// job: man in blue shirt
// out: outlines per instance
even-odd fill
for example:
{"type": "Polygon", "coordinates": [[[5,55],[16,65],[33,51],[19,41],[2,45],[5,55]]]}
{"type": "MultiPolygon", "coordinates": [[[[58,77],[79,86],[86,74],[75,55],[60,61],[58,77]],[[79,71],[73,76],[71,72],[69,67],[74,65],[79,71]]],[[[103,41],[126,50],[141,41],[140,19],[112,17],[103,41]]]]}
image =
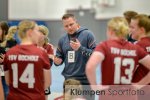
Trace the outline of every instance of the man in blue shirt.
{"type": "Polygon", "coordinates": [[[65,80],[69,79],[73,79],[72,78],[80,81],[82,85],[89,85],[89,83],[85,73],[85,70],[86,64],[89,58],[92,53],[92,52],[96,46],[95,39],[93,33],[86,28],[81,27],[77,21],[74,15],[72,14],[65,14],[64,16],[63,14],[62,20],[63,26],[67,34],[61,37],[58,43],[58,47],[56,53],[56,57],[54,57],[54,61],[55,65],[61,65],[63,62],[65,65],[65,67],[62,73],[62,74],[65,78],[65,80]]]}

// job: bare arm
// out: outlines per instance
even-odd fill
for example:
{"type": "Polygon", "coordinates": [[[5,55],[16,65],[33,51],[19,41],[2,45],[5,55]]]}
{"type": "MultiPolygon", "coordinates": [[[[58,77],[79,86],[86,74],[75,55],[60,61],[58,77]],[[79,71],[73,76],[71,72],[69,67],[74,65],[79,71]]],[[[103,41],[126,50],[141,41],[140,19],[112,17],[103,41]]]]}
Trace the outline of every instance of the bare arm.
{"type": "Polygon", "coordinates": [[[50,69],[48,70],[44,69],[44,89],[47,89],[51,84],[51,70],[50,69]]]}
{"type": "Polygon", "coordinates": [[[96,51],[94,52],[93,53],[90,58],[86,66],[86,74],[91,85],[96,85],[97,84],[96,81],[96,68],[98,65],[98,64],[102,62],[104,58],[104,55],[101,53],[96,51]]]}
{"type": "Polygon", "coordinates": [[[2,84],[1,79],[1,75],[0,78],[0,100],[4,100],[4,94],[2,84]]]}
{"type": "MultiPolygon", "coordinates": [[[[150,70],[150,60],[149,62],[150,58],[150,55],[148,55],[141,60],[138,62],[140,63],[150,70]]],[[[137,83],[137,85],[146,85],[150,83],[150,71],[146,76],[137,83]]]]}
{"type": "Polygon", "coordinates": [[[132,83],[132,85],[134,85],[137,89],[141,89],[141,88],[150,83],[150,71],[147,75],[138,82],[136,83],[132,83]]]}
{"type": "Polygon", "coordinates": [[[137,83],[139,85],[146,85],[150,83],[150,71],[148,74],[137,83]]]}
{"type": "Polygon", "coordinates": [[[150,70],[150,55],[145,56],[143,59],[142,59],[138,62],[140,63],[150,70]]]}

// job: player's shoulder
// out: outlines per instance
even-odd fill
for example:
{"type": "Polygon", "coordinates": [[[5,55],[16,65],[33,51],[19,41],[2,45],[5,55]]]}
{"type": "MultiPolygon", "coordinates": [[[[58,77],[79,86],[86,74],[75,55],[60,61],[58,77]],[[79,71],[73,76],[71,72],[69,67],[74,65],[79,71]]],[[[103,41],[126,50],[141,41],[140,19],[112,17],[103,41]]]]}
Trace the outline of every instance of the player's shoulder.
{"type": "Polygon", "coordinates": [[[101,41],[97,44],[100,45],[105,44],[109,41],[106,40],[105,41],[101,41]]]}
{"type": "Polygon", "coordinates": [[[37,46],[36,47],[39,52],[46,52],[46,51],[43,47],[37,46]]]}
{"type": "Polygon", "coordinates": [[[18,49],[19,45],[15,45],[17,46],[14,46],[8,49],[7,52],[8,53],[14,52],[18,50],[19,48],[18,49]]]}
{"type": "Polygon", "coordinates": [[[29,48],[30,50],[38,53],[41,52],[45,52],[45,49],[42,47],[35,45],[28,45],[30,46],[26,46],[25,48],[29,48]]]}
{"type": "Polygon", "coordinates": [[[103,41],[99,42],[97,46],[107,46],[108,48],[108,44],[112,44],[112,42],[108,40],[103,41]]]}
{"type": "Polygon", "coordinates": [[[98,43],[95,49],[96,50],[103,49],[109,47],[107,45],[107,41],[102,41],[98,43]]]}
{"type": "Polygon", "coordinates": [[[129,42],[127,46],[125,46],[129,49],[136,50],[138,52],[143,52],[144,50],[144,48],[142,47],[145,46],[138,41],[137,41],[133,43],[129,42]],[[142,46],[142,45],[143,45],[143,46],[142,46]]]}

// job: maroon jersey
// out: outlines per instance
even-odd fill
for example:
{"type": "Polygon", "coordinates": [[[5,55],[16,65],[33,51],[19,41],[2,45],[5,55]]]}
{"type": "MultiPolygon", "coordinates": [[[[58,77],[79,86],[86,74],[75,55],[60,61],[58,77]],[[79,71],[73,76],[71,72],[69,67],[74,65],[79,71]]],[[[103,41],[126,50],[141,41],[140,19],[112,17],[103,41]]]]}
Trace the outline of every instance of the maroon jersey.
{"type": "MultiPolygon", "coordinates": [[[[135,72],[133,76],[133,82],[137,82],[141,80],[149,71],[147,68],[143,67],[143,65],[139,64],[139,66],[135,72]]],[[[147,52],[150,54],[150,38],[148,37],[144,37],[146,38],[142,38],[139,42],[135,43],[140,46],[147,52]]]]}
{"type": "Polygon", "coordinates": [[[102,65],[102,84],[105,85],[123,84],[131,84],[132,77],[137,65],[138,65],[138,61],[147,55],[147,54],[143,49],[136,45],[130,43],[124,40],[110,40],[103,42],[98,45],[95,50],[100,52],[104,55],[105,59],[103,61],[101,67],[102,65]]]}
{"type": "Polygon", "coordinates": [[[52,54],[53,56],[54,52],[53,45],[52,45],[48,43],[49,44],[44,45],[43,47],[46,51],[48,54],[52,54]]]}
{"type": "Polygon", "coordinates": [[[39,48],[38,48],[34,45],[17,45],[9,50],[6,54],[4,61],[4,70],[9,72],[10,81],[9,88],[8,100],[45,100],[44,87],[44,78],[43,71],[44,69],[48,70],[50,69],[50,65],[48,56],[45,51],[39,48]]]}
{"type": "MultiPolygon", "coordinates": [[[[43,47],[47,53],[49,55],[53,55],[54,53],[53,45],[52,45],[48,43],[49,44],[44,45],[43,47]]],[[[53,62],[53,59],[50,59],[50,63],[52,66],[53,62]]]]}

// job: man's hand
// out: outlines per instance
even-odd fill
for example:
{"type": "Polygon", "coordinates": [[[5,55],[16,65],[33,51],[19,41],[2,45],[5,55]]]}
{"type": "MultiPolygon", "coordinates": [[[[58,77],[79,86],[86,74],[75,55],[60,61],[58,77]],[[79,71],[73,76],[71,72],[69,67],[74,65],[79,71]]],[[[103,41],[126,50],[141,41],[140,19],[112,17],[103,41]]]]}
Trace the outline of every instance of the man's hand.
{"type": "Polygon", "coordinates": [[[77,51],[80,47],[81,45],[79,40],[77,39],[76,38],[76,42],[72,41],[70,41],[70,45],[73,50],[77,51]]]}
{"type": "Polygon", "coordinates": [[[62,63],[62,59],[57,57],[58,56],[56,56],[55,55],[53,60],[55,64],[60,65],[62,63]]]}

